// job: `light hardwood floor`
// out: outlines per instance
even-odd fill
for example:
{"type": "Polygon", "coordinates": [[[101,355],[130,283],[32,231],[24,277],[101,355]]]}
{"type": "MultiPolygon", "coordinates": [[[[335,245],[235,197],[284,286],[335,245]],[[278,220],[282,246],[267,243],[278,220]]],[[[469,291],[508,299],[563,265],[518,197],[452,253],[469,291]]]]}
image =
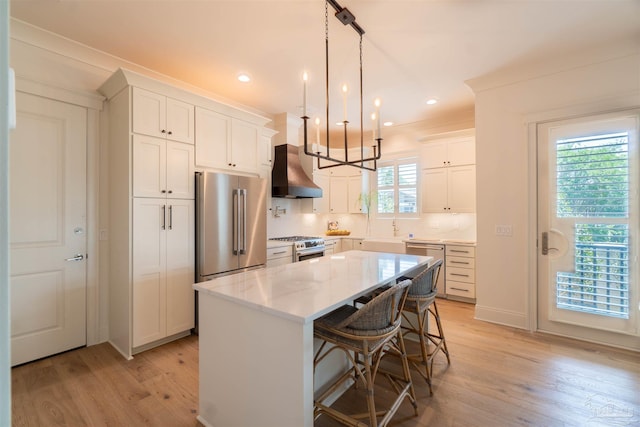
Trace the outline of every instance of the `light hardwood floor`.
{"type": "MultiPolygon", "coordinates": [[[[392,421],[392,426],[640,426],[640,354],[541,334],[532,334],[524,331],[473,320],[473,305],[437,300],[453,362],[447,367],[445,356],[439,356],[434,365],[434,395],[430,397],[426,385],[418,375],[414,374],[420,414],[415,418],[410,404],[404,403],[392,421]]],[[[198,339],[192,336],[138,355],[128,362],[107,344],[80,349],[14,368],[12,372],[13,402],[13,426],[197,426],[198,395],[198,339]]],[[[348,392],[339,404],[354,406],[353,396],[348,392]]],[[[336,425],[325,416],[317,421],[316,426],[336,425]]],[[[376,391],[377,399],[384,400],[387,391],[382,387],[376,391]]]]}

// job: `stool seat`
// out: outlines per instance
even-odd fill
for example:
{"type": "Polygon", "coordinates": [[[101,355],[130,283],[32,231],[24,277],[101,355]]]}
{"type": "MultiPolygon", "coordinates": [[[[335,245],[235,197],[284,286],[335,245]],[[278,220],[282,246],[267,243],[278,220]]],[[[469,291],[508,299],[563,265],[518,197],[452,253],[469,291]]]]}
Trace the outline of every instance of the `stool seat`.
{"type": "Polygon", "coordinates": [[[372,298],[360,308],[345,305],[314,321],[314,336],[323,340],[314,357],[314,370],[332,351],[341,351],[345,353],[351,367],[325,391],[314,400],[314,419],[325,414],[347,425],[362,425],[361,419],[368,419],[370,426],[386,426],[404,399],[409,399],[417,416],[417,406],[401,329],[401,315],[411,281],[407,280],[390,287],[372,298]],[[350,381],[357,385],[361,383],[365,389],[368,412],[364,414],[346,414],[335,409],[326,403],[328,397],[345,383],[350,381]],[[387,410],[377,411],[374,399],[374,386],[378,372],[387,379],[397,394],[395,401],[387,410]],[[390,353],[402,358],[403,372],[399,375],[379,369],[380,361],[384,355],[390,353]]]}

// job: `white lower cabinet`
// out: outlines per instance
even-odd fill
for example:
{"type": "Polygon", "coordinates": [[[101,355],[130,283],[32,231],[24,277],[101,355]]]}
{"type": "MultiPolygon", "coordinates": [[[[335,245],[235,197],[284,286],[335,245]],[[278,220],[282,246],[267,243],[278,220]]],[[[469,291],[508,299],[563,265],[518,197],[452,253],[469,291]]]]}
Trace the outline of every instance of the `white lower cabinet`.
{"type": "Polygon", "coordinates": [[[447,296],[460,297],[471,299],[475,299],[475,247],[469,246],[451,245],[447,244],[445,257],[446,261],[446,290],[447,296]]]}
{"type": "Polygon", "coordinates": [[[288,246],[283,246],[267,248],[267,261],[266,263],[267,267],[282,265],[288,264],[293,262],[293,245],[289,244],[288,246]]]}
{"type": "Polygon", "coordinates": [[[133,198],[133,273],[132,300],[133,316],[132,327],[133,331],[132,346],[136,348],[191,329],[194,325],[194,293],[192,286],[194,279],[194,201],[157,198],[133,198]]]}
{"type": "Polygon", "coordinates": [[[356,250],[362,250],[363,239],[362,239],[343,238],[341,242],[341,251],[356,250]]]}

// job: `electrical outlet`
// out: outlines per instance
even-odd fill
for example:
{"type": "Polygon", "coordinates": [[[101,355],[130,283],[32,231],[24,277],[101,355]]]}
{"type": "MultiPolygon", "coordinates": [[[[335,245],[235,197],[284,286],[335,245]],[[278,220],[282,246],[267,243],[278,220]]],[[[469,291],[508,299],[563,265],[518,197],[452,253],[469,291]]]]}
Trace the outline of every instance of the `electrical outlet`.
{"type": "Polygon", "coordinates": [[[495,225],[495,234],[498,236],[512,236],[513,232],[512,225],[495,225]]]}

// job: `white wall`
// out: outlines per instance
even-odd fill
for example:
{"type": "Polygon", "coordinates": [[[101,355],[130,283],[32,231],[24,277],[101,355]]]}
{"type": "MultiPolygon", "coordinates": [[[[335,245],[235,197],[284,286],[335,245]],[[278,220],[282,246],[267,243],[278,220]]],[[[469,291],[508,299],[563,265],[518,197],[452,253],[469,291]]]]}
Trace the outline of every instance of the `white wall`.
{"type": "Polygon", "coordinates": [[[8,82],[9,50],[9,1],[0,2],[0,426],[11,426],[11,382],[10,359],[10,298],[8,280],[9,275],[8,250],[9,241],[8,234],[8,144],[8,82]]]}
{"type": "Polygon", "coordinates": [[[560,70],[539,69],[539,76],[516,79],[511,74],[509,82],[490,76],[469,82],[476,94],[477,234],[476,276],[477,318],[524,328],[532,328],[535,323],[535,235],[535,159],[532,148],[536,141],[528,136],[528,125],[540,121],[608,111],[618,108],[640,106],[640,48],[637,40],[627,45],[609,49],[607,58],[601,56],[572,58],[572,62],[567,61],[560,70]],[[495,234],[495,225],[513,225],[513,237],[502,237],[495,234]]]}

